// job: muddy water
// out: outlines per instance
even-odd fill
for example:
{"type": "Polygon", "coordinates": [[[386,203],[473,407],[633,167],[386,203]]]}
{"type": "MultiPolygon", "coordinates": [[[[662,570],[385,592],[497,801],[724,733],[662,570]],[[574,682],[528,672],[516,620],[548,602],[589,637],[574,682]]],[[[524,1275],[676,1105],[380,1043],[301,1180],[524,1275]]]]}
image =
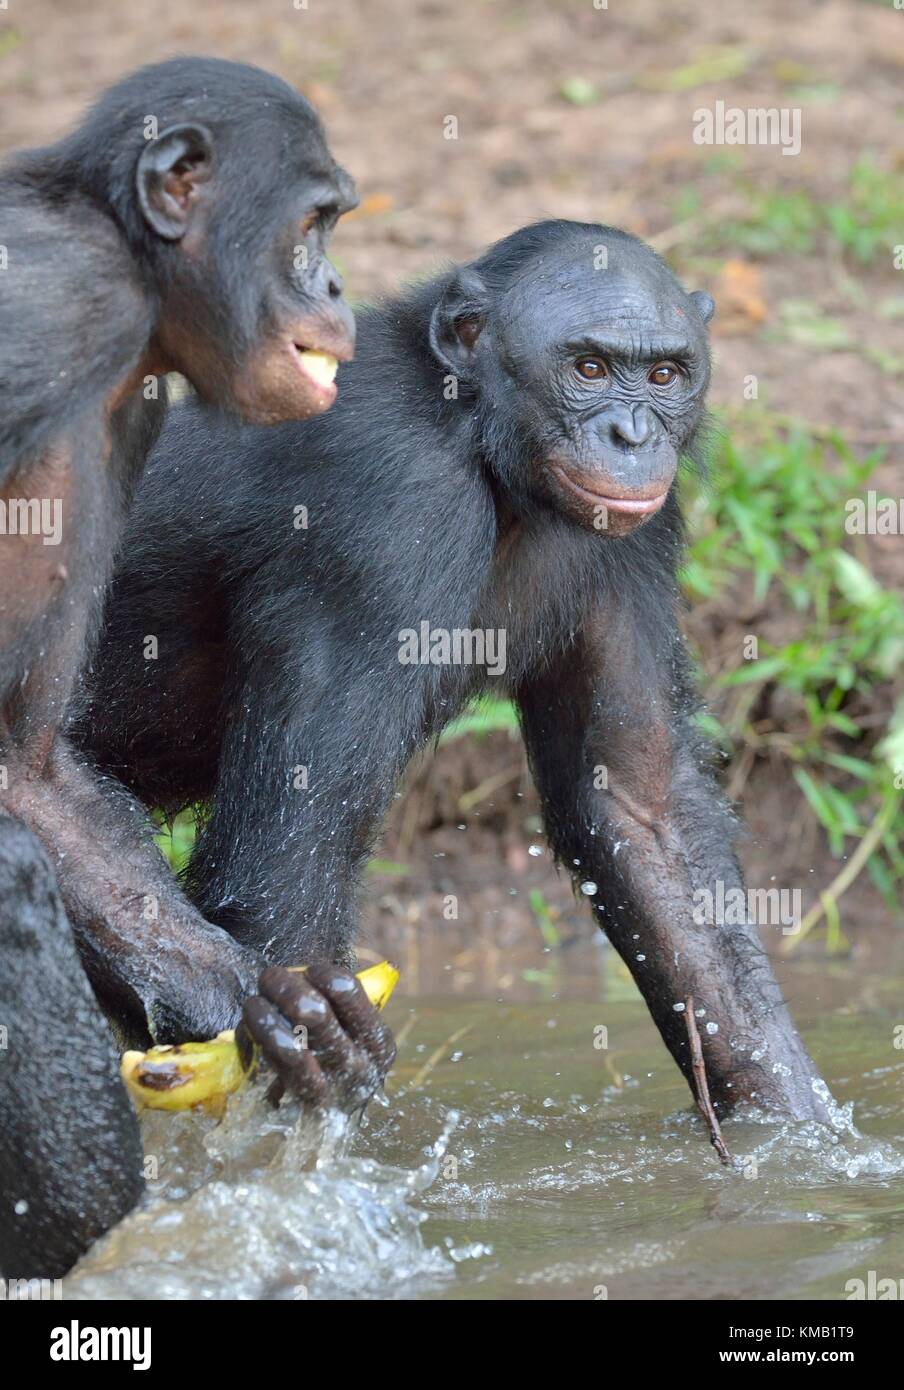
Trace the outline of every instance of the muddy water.
{"type": "Polygon", "coordinates": [[[523,992],[534,996],[517,1003],[470,997],[396,998],[390,1013],[403,1041],[385,1109],[373,1105],[363,1128],[350,1132],[337,1117],[316,1128],[289,1110],[271,1113],[255,1090],[238,1097],[220,1126],[193,1116],[147,1116],[144,1141],[155,1178],[147,1204],[97,1247],[66,1283],[68,1298],[684,1298],[845,1299],[852,1279],[895,1279],[904,1297],[904,946],[896,934],[879,955],[848,962],[811,961],[785,970],[784,986],[839,1106],[833,1131],[748,1117],[725,1125],[736,1168],[722,1168],[621,966],[603,950],[566,964],[560,952],[523,992]]]}

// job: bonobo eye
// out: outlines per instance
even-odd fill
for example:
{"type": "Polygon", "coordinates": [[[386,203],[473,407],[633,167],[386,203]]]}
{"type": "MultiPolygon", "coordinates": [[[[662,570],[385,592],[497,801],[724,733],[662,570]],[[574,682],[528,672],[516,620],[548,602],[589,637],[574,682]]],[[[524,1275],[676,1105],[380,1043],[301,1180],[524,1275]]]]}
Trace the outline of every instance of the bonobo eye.
{"type": "Polygon", "coordinates": [[[648,379],[651,384],[661,388],[673,385],[680,375],[678,369],[673,363],[663,362],[658,364],[649,372],[648,379]]]}
{"type": "Polygon", "coordinates": [[[609,374],[607,365],[601,358],[590,356],[584,356],[577,359],[574,364],[574,372],[584,381],[598,382],[605,380],[609,374]]]}
{"type": "Polygon", "coordinates": [[[322,203],[305,214],[300,223],[301,235],[306,236],[313,230],[319,227],[326,234],[338,219],[340,213],[338,203],[332,202],[322,203]]]}

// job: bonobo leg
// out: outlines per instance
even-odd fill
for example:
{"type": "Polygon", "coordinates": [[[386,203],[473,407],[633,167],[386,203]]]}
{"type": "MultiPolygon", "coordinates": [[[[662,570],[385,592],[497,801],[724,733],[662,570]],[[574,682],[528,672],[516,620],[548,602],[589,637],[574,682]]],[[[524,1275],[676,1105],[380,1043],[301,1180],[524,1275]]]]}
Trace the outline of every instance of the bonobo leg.
{"type": "Polygon", "coordinates": [[[53,1278],[62,1276],[85,1250],[134,1206],[143,1191],[141,1139],[136,1118],[118,1074],[118,1061],[109,1032],[82,969],[45,852],[29,831],[16,821],[0,815],[0,1273],[6,1278],[53,1278]]]}
{"type": "Polygon", "coordinates": [[[700,924],[698,890],[742,888],[742,880],[731,846],[730,821],[688,721],[693,704],[685,672],[685,656],[676,623],[656,604],[613,598],[610,606],[591,615],[569,651],[519,691],[525,736],[556,857],[579,882],[597,885],[591,896],[599,924],[628,966],[671,1053],[694,1090],[684,1002],[692,995],[695,1009],[706,1010],[698,1022],[711,1097],[720,1115],[743,1099],[800,1118],[827,1118],[814,1086],[819,1076],[793,1025],[753,925],[700,924]]]}

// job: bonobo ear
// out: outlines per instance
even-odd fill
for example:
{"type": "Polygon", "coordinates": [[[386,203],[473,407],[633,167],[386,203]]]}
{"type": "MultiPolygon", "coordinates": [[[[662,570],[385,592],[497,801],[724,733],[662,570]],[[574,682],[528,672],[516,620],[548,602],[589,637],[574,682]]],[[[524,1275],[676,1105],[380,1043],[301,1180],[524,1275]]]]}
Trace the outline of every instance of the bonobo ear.
{"type": "Polygon", "coordinates": [[[458,271],[443,293],[432,313],[429,332],[431,349],[440,362],[456,375],[467,378],[474,356],[477,343],[485,325],[489,298],[487,287],[479,275],[468,267],[458,271]]]}
{"type": "Polygon", "coordinates": [[[701,291],[692,291],[689,297],[695,305],[704,323],[709,324],[715,312],[715,303],[712,297],[708,293],[701,291]]]}
{"type": "Polygon", "coordinates": [[[146,221],[159,236],[170,241],[180,240],[187,230],[192,208],[198,197],[200,187],[210,179],[213,155],[212,137],[204,126],[192,124],[181,124],[165,130],[143,150],[137,164],[136,183],[139,203],[146,221]]]}

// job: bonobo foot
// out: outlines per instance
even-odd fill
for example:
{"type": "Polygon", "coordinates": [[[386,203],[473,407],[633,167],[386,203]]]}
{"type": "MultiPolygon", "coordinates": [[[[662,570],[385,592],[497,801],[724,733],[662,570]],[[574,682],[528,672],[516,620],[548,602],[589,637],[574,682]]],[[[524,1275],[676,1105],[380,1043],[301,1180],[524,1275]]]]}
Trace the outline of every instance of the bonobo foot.
{"type": "Polygon", "coordinates": [[[360,1110],[382,1084],[396,1054],[394,1039],[353,973],[341,966],[315,963],[304,974],[277,966],[267,967],[260,976],[260,994],[245,1001],[237,1040],[241,1049],[253,1040],[277,1074],[276,1097],[286,1092],[302,1102],[318,1105],[329,1104],[350,1112],[360,1110]]]}

